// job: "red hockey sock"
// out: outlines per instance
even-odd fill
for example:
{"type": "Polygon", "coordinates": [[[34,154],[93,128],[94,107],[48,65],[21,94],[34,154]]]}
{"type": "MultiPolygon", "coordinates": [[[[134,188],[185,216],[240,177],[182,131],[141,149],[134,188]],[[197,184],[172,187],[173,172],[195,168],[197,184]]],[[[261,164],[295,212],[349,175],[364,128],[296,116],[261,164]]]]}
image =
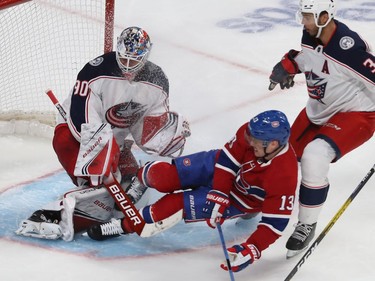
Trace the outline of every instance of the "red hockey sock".
{"type": "Polygon", "coordinates": [[[133,228],[133,227],[130,222],[125,219],[122,219],[121,222],[121,226],[125,234],[135,233],[133,232],[135,232],[133,228]]]}
{"type": "Polygon", "coordinates": [[[171,216],[180,210],[183,209],[184,205],[183,196],[183,192],[179,193],[168,194],[164,196],[151,206],[151,214],[154,221],[160,221],[171,216]]]}

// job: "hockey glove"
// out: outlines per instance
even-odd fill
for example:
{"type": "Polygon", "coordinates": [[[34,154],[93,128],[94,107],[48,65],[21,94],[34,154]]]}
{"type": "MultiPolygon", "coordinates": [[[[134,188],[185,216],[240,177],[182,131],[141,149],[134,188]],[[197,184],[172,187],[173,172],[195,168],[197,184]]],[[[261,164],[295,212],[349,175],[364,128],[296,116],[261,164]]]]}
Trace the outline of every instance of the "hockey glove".
{"type": "Polygon", "coordinates": [[[277,84],[280,84],[281,89],[293,87],[294,83],[293,78],[294,80],[294,75],[298,73],[299,69],[297,64],[294,59],[298,54],[299,52],[295,50],[291,50],[284,55],[280,62],[275,65],[269,78],[270,80],[269,91],[273,90],[277,84]]]}
{"type": "MultiPolygon", "coordinates": [[[[255,245],[243,243],[239,245],[235,245],[232,247],[227,249],[231,266],[233,272],[237,272],[242,270],[248,266],[250,264],[259,259],[261,255],[259,251],[255,245]]],[[[221,268],[227,271],[228,269],[227,264],[222,262],[221,267],[221,268]]]]}
{"type": "Polygon", "coordinates": [[[203,209],[203,215],[206,219],[207,224],[212,228],[216,228],[216,223],[218,223],[222,224],[224,221],[223,215],[230,203],[228,195],[227,195],[220,191],[216,190],[211,190],[207,195],[205,205],[203,209]]]}

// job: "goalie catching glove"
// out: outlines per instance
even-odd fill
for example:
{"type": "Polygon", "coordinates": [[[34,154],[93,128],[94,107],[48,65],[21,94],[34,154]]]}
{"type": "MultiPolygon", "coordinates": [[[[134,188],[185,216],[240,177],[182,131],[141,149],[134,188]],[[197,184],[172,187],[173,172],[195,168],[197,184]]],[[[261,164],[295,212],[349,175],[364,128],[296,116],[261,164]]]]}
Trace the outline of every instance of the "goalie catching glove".
{"type": "Polygon", "coordinates": [[[275,65],[269,78],[270,80],[269,91],[273,90],[278,83],[281,89],[287,88],[288,89],[294,86],[294,75],[299,73],[298,65],[294,59],[299,53],[298,51],[292,49],[282,57],[281,61],[275,65]]]}
{"type": "Polygon", "coordinates": [[[189,124],[185,117],[180,114],[173,112],[167,112],[161,115],[149,116],[144,117],[144,122],[141,143],[139,145],[146,153],[153,154],[157,154],[161,156],[165,156],[174,158],[179,156],[182,154],[186,140],[191,134],[189,124]]]}
{"type": "MultiPolygon", "coordinates": [[[[231,266],[231,268],[233,272],[237,272],[242,270],[248,266],[250,264],[257,260],[261,257],[261,254],[255,245],[251,244],[243,243],[239,245],[235,245],[232,247],[227,249],[228,251],[229,259],[231,266]]],[[[220,265],[222,269],[228,271],[228,267],[226,263],[223,263],[220,265]]]]}

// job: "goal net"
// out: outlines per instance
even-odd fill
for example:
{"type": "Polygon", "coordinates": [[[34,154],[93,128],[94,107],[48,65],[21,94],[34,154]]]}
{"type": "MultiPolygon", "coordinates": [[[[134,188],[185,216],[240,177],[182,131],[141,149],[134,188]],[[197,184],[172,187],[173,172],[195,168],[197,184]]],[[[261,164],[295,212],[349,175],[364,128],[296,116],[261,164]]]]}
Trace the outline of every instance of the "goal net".
{"type": "Polygon", "coordinates": [[[5,0],[0,2],[0,49],[2,61],[0,69],[0,135],[18,133],[35,135],[44,134],[45,127],[54,128],[57,111],[45,94],[46,89],[51,88],[61,103],[69,93],[74,84],[79,70],[90,60],[101,54],[112,50],[113,32],[114,0],[37,0],[33,1],[5,0]]]}

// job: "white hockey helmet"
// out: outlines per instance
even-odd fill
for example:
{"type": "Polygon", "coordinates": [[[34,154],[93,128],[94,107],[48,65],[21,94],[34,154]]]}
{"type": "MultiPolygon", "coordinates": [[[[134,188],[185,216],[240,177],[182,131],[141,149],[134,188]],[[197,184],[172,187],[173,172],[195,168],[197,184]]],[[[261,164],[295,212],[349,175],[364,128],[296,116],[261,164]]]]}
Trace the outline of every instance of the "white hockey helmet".
{"type": "Polygon", "coordinates": [[[146,62],[150,51],[152,46],[149,35],[142,29],[138,27],[129,27],[124,29],[118,38],[117,41],[116,59],[119,66],[123,73],[134,73],[140,70],[146,62]]]}
{"type": "Polygon", "coordinates": [[[297,11],[296,18],[298,23],[301,24],[302,22],[302,13],[309,13],[313,14],[316,26],[320,28],[324,27],[332,20],[336,13],[336,9],[335,0],[300,0],[299,5],[299,10],[297,11]],[[318,21],[319,17],[322,12],[327,12],[329,18],[327,22],[323,25],[319,25],[318,21]]]}

